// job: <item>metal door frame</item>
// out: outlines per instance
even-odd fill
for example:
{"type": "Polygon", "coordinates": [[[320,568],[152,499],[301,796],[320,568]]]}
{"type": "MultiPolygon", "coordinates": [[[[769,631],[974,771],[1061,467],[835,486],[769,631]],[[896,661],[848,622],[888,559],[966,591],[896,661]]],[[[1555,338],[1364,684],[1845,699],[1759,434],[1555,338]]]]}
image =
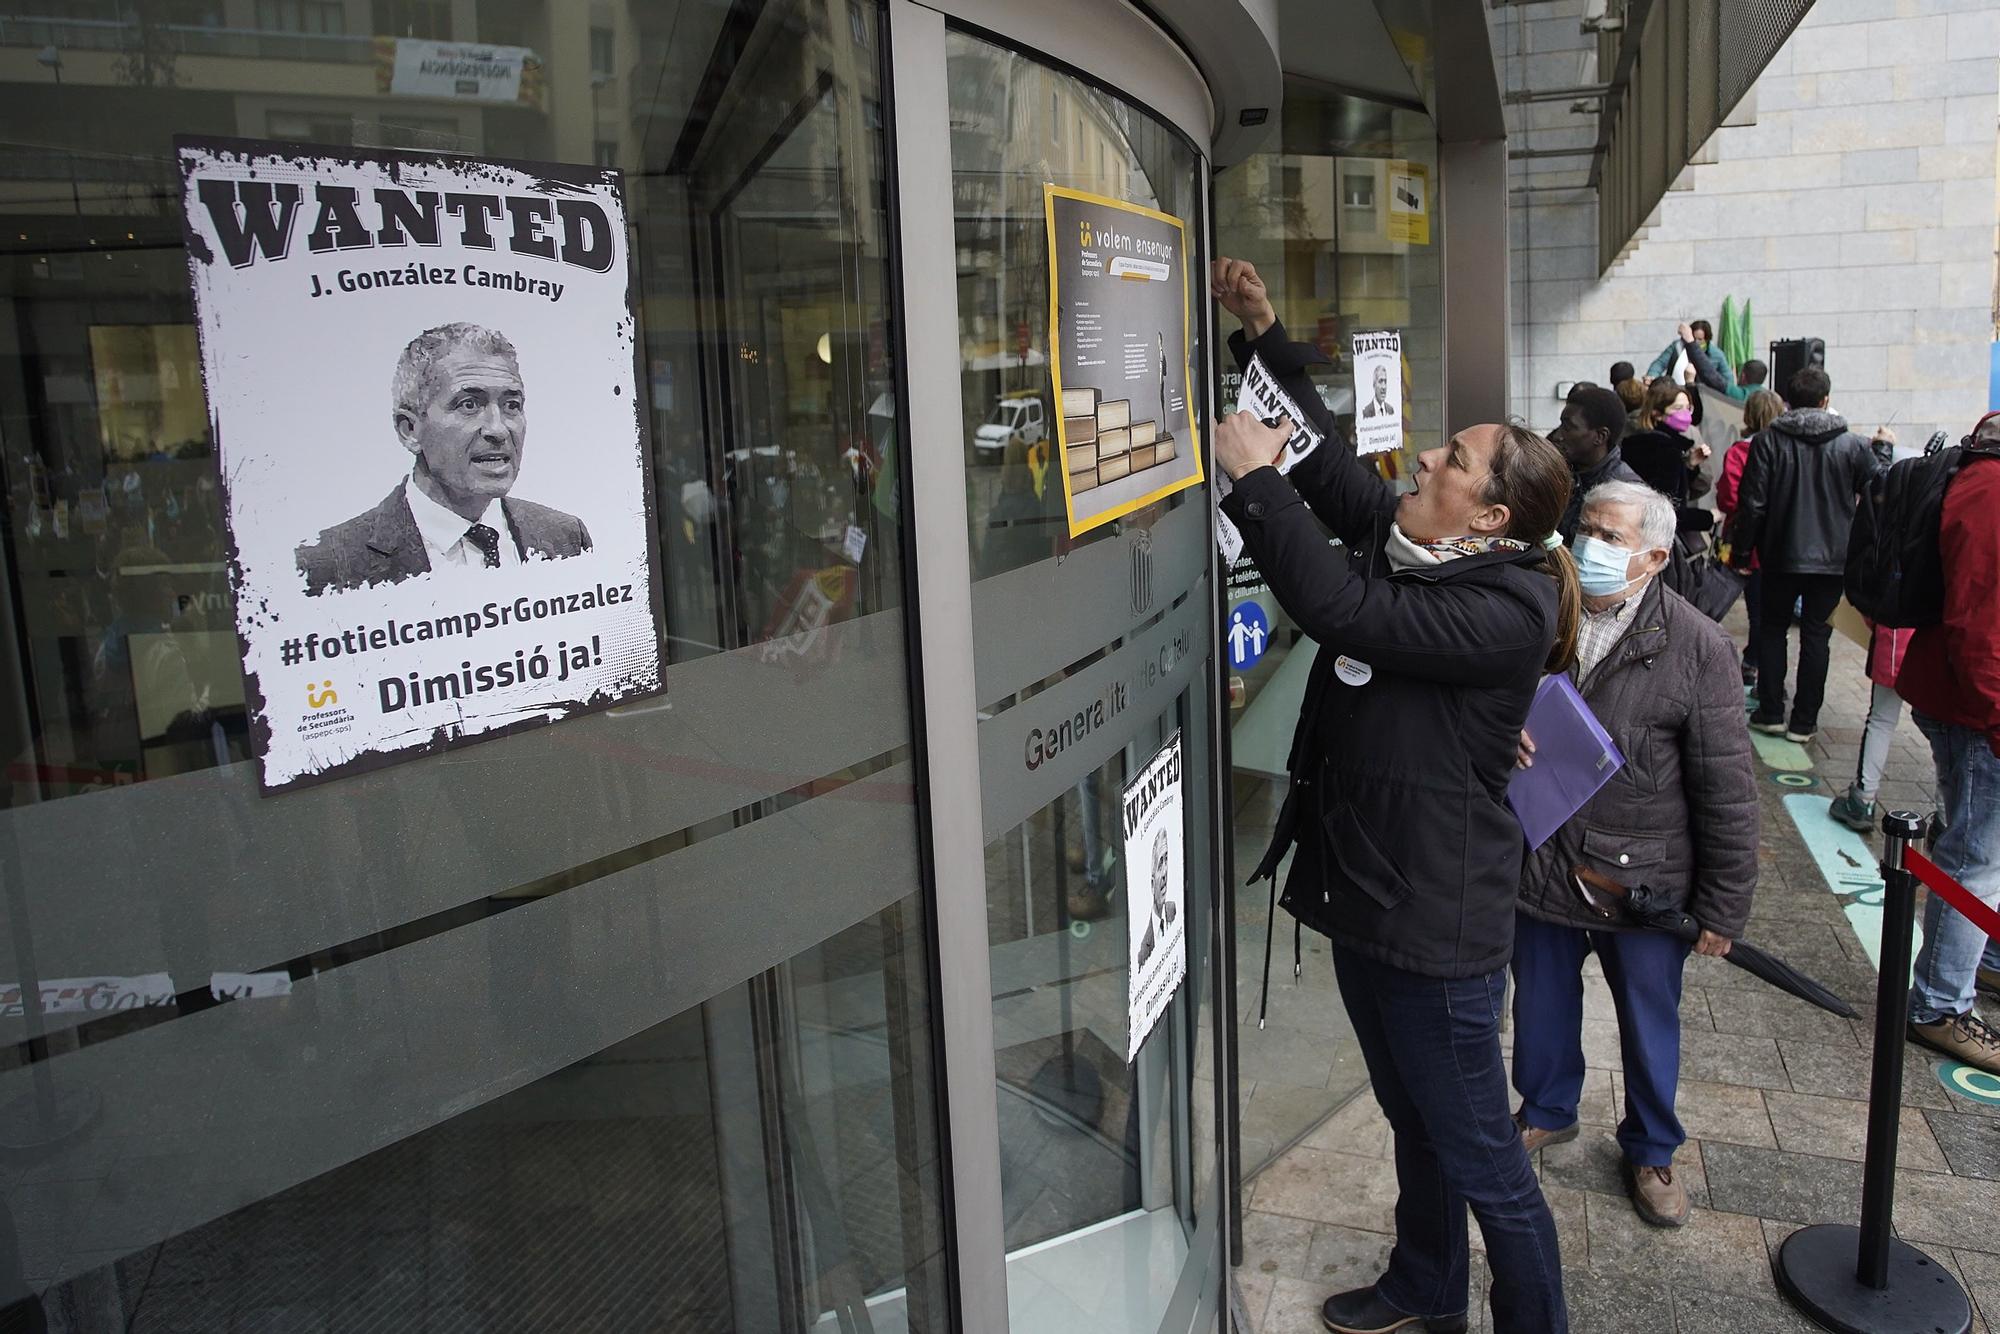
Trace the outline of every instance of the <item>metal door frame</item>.
{"type": "MultiPolygon", "coordinates": [[[[1123,0],[1095,0],[1090,23],[1077,22],[1078,0],[1014,0],[1003,6],[969,0],[887,0],[891,157],[904,401],[901,422],[908,486],[906,530],[913,574],[914,672],[927,761],[924,809],[938,972],[935,995],[947,1193],[947,1245],[960,1329],[1001,1334],[1009,1329],[999,1146],[974,648],[972,560],[965,511],[966,488],[946,45],[947,21],[995,34],[1053,67],[1075,69],[1147,107],[1190,139],[1199,159],[1197,245],[1206,252],[1210,238],[1212,100],[1194,64],[1164,31],[1123,0]]],[[[1172,1309],[1191,1323],[1216,1314],[1200,1297],[1217,1263],[1226,1265],[1229,1143],[1236,1108],[1218,1091],[1216,1179],[1196,1222],[1190,1260],[1172,1309]]],[[[1218,905],[1216,965],[1210,969],[1220,1091],[1232,979],[1218,905]]],[[[1222,899],[1221,842],[1211,839],[1211,875],[1222,899]]],[[[1213,384],[1212,322],[1205,303],[1201,308],[1213,384]]],[[[1195,673],[1188,688],[1216,690],[1214,673],[1195,673]]],[[[1215,811],[1195,811],[1190,818],[1213,821],[1215,811]]],[[[1226,788],[1226,775],[1215,781],[1218,801],[1226,788]]],[[[1211,702],[1211,721],[1225,715],[1211,702]]]]}

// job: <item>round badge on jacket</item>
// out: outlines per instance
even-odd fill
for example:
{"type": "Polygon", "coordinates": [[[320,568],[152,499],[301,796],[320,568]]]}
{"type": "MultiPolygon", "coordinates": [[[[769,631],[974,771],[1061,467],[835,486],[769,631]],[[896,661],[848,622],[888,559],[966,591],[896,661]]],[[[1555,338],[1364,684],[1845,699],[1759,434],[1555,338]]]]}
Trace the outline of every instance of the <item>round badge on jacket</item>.
{"type": "Polygon", "coordinates": [[[1372,680],[1372,667],[1367,663],[1342,655],[1336,659],[1335,666],[1336,674],[1341,681],[1350,686],[1358,687],[1372,680]]]}

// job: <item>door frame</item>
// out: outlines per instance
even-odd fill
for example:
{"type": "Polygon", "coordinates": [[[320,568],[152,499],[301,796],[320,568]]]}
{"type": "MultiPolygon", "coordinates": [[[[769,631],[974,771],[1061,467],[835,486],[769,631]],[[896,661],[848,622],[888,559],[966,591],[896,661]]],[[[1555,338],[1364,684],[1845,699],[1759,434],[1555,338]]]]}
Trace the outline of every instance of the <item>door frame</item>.
{"type": "MultiPolygon", "coordinates": [[[[971,545],[965,516],[967,472],[961,443],[963,415],[946,44],[948,26],[980,31],[1119,92],[1179,130],[1195,149],[1199,177],[1196,245],[1205,253],[1211,239],[1213,101],[1195,65],[1169,35],[1125,0],[1010,0],[1005,6],[971,0],[888,0],[888,123],[899,272],[895,306],[902,332],[902,429],[907,465],[915,694],[928,758],[924,812],[937,966],[935,1002],[945,1187],[946,1249],[961,1330],[1002,1334],[1009,1328],[992,1009],[982,788],[978,743],[971,545]]],[[[1220,1288],[1208,1280],[1227,1254],[1229,1164],[1236,1111],[1228,1079],[1218,1077],[1216,1179],[1204,1201],[1171,1313],[1182,1330],[1216,1314],[1203,1295],[1220,1288]]],[[[1227,918],[1218,901],[1209,979],[1218,1074],[1226,1070],[1233,954],[1220,930],[1227,918]]],[[[1210,726],[1219,730],[1223,717],[1214,672],[1197,672],[1187,688],[1210,691],[1210,726]]],[[[1210,838],[1212,866],[1201,868],[1224,897],[1220,841],[1210,838]]],[[[1215,781],[1213,807],[1227,800],[1226,774],[1215,781]]],[[[1213,809],[1189,817],[1227,826],[1213,809]]],[[[1215,588],[1215,552],[1207,552],[1209,589],[1215,588]]],[[[1212,339],[1211,313],[1203,303],[1199,318],[1212,339]]],[[[1206,371],[1213,386],[1215,351],[1210,341],[1206,371]]]]}

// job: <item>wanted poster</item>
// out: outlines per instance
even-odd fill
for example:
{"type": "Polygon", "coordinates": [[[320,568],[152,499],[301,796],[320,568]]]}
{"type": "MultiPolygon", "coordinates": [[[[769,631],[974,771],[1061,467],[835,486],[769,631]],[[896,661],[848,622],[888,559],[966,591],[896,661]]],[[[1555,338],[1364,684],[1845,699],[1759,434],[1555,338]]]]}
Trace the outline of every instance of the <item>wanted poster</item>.
{"type": "MultiPolygon", "coordinates": [[[[1260,358],[1253,354],[1248,367],[1242,375],[1235,411],[1251,413],[1260,420],[1288,419],[1294,424],[1294,430],[1275,466],[1282,473],[1287,473],[1322,443],[1323,438],[1294,400],[1276,381],[1260,358]]],[[[1232,564],[1241,558],[1244,544],[1240,530],[1219,508],[1221,500],[1233,492],[1233,482],[1219,467],[1214,476],[1216,539],[1225,561],[1232,564]]]]}
{"type": "Polygon", "coordinates": [[[614,170],[184,137],[176,142],[204,380],[219,459],[246,698],[265,793],[279,792],[659,692],[663,680],[648,450],[637,386],[635,313],[622,178],[614,170]]]}
{"type": "Polygon", "coordinates": [[[1144,1042],[1164,1012],[1186,973],[1186,911],[1181,733],[1177,731],[1123,792],[1121,805],[1128,902],[1128,1063],[1135,1060],[1144,1042]]]}
{"type": "Polygon", "coordinates": [[[1352,336],[1352,360],[1354,371],[1356,453],[1364,455],[1399,449],[1403,439],[1401,356],[1401,331],[1392,331],[1358,332],[1352,336]]]}
{"type": "Polygon", "coordinates": [[[1191,353],[1186,224],[1171,214],[1055,185],[1044,184],[1049,261],[1049,339],[1069,531],[1072,538],[1202,481],[1202,455],[1190,399],[1191,353]]]}

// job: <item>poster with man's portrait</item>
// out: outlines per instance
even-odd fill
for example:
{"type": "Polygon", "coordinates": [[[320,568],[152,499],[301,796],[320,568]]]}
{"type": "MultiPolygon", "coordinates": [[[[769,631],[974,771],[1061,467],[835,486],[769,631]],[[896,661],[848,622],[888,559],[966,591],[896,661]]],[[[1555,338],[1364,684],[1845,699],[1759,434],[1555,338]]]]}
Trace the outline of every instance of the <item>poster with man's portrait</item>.
{"type": "Polygon", "coordinates": [[[646,419],[638,396],[637,331],[622,180],[615,170],[185,137],[176,140],[203,373],[222,477],[246,696],[266,793],[321,781],[654,693],[663,687],[646,419]]]}
{"type": "Polygon", "coordinates": [[[1356,332],[1352,337],[1355,410],[1354,421],[1357,453],[1364,455],[1398,449],[1403,441],[1401,357],[1401,331],[1356,332]]]}
{"type": "Polygon", "coordinates": [[[1133,1061],[1186,975],[1186,903],[1181,734],[1177,731],[1122,792],[1121,807],[1128,904],[1128,1062],[1133,1061]]]}

